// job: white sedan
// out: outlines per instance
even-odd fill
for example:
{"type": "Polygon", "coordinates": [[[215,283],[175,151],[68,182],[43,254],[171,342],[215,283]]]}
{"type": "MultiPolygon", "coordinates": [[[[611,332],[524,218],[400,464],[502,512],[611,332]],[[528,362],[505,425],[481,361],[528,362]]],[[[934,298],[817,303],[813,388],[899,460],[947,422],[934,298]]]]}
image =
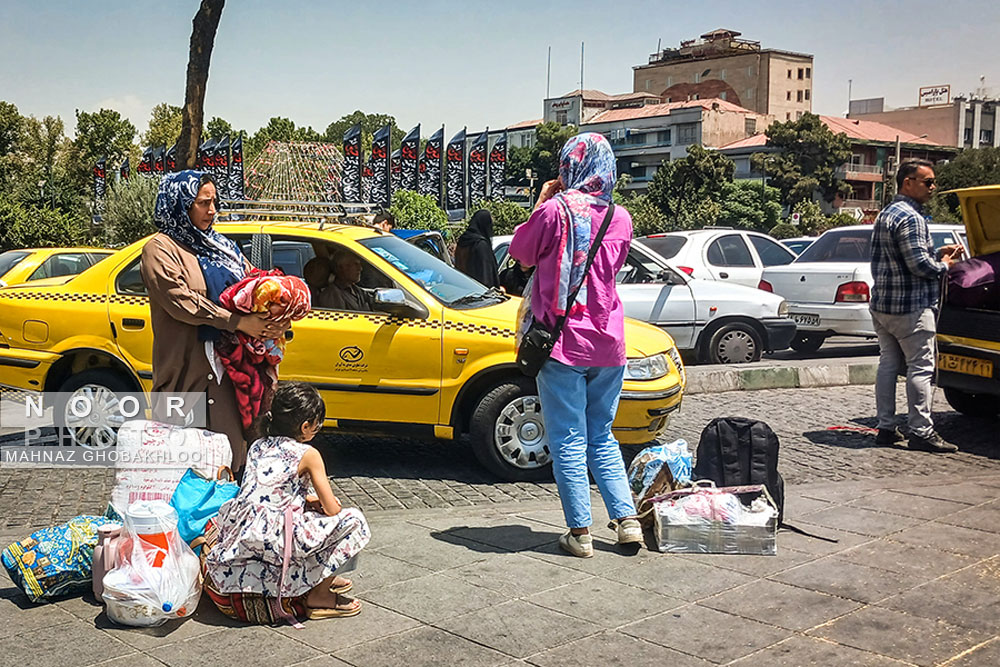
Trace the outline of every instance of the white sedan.
{"type": "MultiPolygon", "coordinates": [[[[872,280],[870,265],[873,225],[856,225],[832,229],[820,236],[791,264],[764,269],[759,287],[788,299],[789,316],[797,323],[799,331],[790,346],[799,352],[813,352],[818,350],[826,338],[832,335],[875,337],[869,309],[872,280]]],[[[929,228],[935,247],[960,243],[965,244],[964,227],[960,225],[930,224],[929,228]]]]}
{"type": "MultiPolygon", "coordinates": [[[[787,315],[785,299],[758,289],[715,281],[692,278],[671,266],[667,261],[641,244],[633,243],[625,265],[617,276],[618,290],[627,316],[654,324],[664,329],[674,338],[677,348],[695,354],[699,360],[714,363],[745,363],[759,360],[763,351],[781,350],[788,347],[796,332],[796,325],[787,315]]],[[[501,270],[513,264],[507,253],[511,236],[494,237],[494,250],[501,270]]]]}

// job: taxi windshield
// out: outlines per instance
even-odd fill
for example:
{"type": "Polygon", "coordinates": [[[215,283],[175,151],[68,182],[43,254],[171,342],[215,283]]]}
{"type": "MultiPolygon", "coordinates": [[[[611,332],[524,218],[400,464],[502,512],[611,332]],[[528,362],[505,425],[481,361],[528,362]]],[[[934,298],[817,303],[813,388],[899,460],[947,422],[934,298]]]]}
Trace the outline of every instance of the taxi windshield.
{"type": "Polygon", "coordinates": [[[483,285],[421,249],[394,236],[387,235],[358,241],[364,246],[419,284],[434,297],[445,306],[462,309],[476,308],[504,301],[507,297],[493,289],[483,285]]]}

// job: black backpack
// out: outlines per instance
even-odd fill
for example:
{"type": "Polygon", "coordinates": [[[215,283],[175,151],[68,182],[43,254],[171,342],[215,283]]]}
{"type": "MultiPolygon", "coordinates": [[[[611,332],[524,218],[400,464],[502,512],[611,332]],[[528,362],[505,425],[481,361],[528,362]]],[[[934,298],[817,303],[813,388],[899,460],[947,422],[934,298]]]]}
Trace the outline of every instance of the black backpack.
{"type": "Polygon", "coordinates": [[[779,525],[783,523],[784,482],[777,468],[779,445],[778,437],[766,423],[748,418],[728,417],[714,419],[703,429],[698,446],[692,478],[713,480],[718,487],[756,484],[764,484],[777,506],[779,525]]]}

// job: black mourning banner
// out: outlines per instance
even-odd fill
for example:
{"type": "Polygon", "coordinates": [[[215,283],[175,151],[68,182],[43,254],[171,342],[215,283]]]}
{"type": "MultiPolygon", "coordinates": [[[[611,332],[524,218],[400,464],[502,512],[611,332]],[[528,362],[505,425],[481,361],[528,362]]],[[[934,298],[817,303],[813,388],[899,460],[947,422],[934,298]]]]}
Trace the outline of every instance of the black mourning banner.
{"type": "Polygon", "coordinates": [[[434,197],[439,206],[443,206],[443,182],[444,158],[444,126],[427,141],[421,161],[423,165],[422,170],[422,194],[434,197]]]}
{"type": "Polygon", "coordinates": [[[119,176],[122,181],[127,181],[130,176],[130,168],[129,157],[126,156],[124,160],[119,169],[119,176]]]}
{"type": "Polygon", "coordinates": [[[228,135],[219,141],[216,147],[215,165],[212,173],[216,182],[217,192],[218,199],[227,199],[231,198],[228,181],[230,140],[228,135]]]}
{"type": "Polygon", "coordinates": [[[153,176],[153,147],[148,147],[144,150],[142,158],[137,167],[137,173],[149,177],[153,176]]]}
{"type": "Polygon", "coordinates": [[[389,148],[391,133],[391,125],[386,125],[375,134],[373,138],[371,156],[369,162],[371,169],[371,203],[377,204],[388,210],[391,203],[391,194],[389,148]]]}
{"type": "Polygon", "coordinates": [[[238,200],[245,200],[244,183],[243,160],[243,147],[242,134],[240,134],[232,144],[231,149],[231,158],[228,175],[229,189],[230,198],[238,200]]]}
{"type": "Polygon", "coordinates": [[[487,168],[488,128],[476,138],[469,151],[468,160],[469,198],[470,202],[474,203],[487,199],[487,168]]]}
{"type": "Polygon", "coordinates": [[[166,145],[154,148],[153,157],[153,171],[158,176],[162,176],[164,172],[164,162],[166,151],[166,145]]]}
{"type": "Polygon", "coordinates": [[[462,210],[466,209],[465,174],[465,156],[466,130],[464,129],[454,136],[447,146],[445,171],[446,175],[446,210],[462,210]]]}
{"type": "Polygon", "coordinates": [[[176,144],[167,150],[164,160],[165,164],[165,172],[171,173],[179,171],[177,168],[176,159],[176,144]]]}
{"type": "Polygon", "coordinates": [[[103,213],[104,209],[106,190],[106,157],[101,157],[96,163],[93,169],[95,202],[95,208],[98,213],[103,213]]]}
{"type": "Polygon", "coordinates": [[[490,198],[495,201],[500,201],[504,199],[504,186],[506,179],[507,137],[507,133],[505,130],[495,141],[489,155],[489,166],[490,198]]]}
{"type": "Polygon", "coordinates": [[[343,170],[343,183],[344,201],[349,202],[362,202],[361,187],[362,166],[361,161],[361,127],[360,123],[348,128],[343,137],[343,153],[344,157],[343,170]]]}
{"type": "Polygon", "coordinates": [[[216,140],[210,139],[200,145],[198,151],[198,159],[196,165],[197,169],[212,173],[212,168],[214,164],[214,152],[216,140]]]}
{"type": "Polygon", "coordinates": [[[420,136],[420,125],[418,124],[406,135],[402,141],[400,150],[401,154],[401,170],[399,188],[418,192],[419,174],[419,167],[418,163],[420,136]]]}
{"type": "Polygon", "coordinates": [[[391,154],[390,163],[390,174],[391,192],[397,191],[400,187],[402,170],[401,157],[401,148],[396,150],[391,154]]]}

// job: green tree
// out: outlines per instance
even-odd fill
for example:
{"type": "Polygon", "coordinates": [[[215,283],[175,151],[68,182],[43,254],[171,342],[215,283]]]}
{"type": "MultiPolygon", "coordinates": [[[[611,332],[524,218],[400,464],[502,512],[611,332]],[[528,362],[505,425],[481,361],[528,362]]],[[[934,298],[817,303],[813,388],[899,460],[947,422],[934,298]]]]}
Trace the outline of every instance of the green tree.
{"type": "Polygon", "coordinates": [[[778,223],[781,214],[780,193],[777,188],[766,186],[762,194],[761,184],[748,180],[740,180],[725,184],[721,192],[721,213],[717,224],[765,232],[778,223]]]}
{"type": "Polygon", "coordinates": [[[406,229],[426,229],[440,231],[447,239],[450,235],[447,216],[444,211],[440,209],[435,198],[406,190],[398,190],[393,194],[390,211],[396,222],[396,226],[406,229]]]}
{"type": "Polygon", "coordinates": [[[826,221],[819,233],[832,229],[845,226],[849,226],[858,224],[858,220],[851,214],[842,212],[839,212],[827,217],[826,221]]]}
{"type": "Polygon", "coordinates": [[[772,237],[779,240],[784,239],[797,237],[803,235],[800,229],[796,226],[787,222],[782,221],[771,228],[768,233],[772,237]]]}
{"type": "Polygon", "coordinates": [[[336,145],[341,146],[344,134],[354,125],[360,123],[362,132],[361,141],[363,151],[370,151],[374,133],[387,125],[391,126],[390,134],[392,145],[399,144],[404,136],[404,131],[397,126],[396,120],[392,115],[384,114],[366,114],[358,109],[329,124],[324,133],[322,140],[336,145]]]}
{"type": "Polygon", "coordinates": [[[107,194],[105,211],[102,216],[103,230],[102,236],[105,244],[110,247],[122,247],[157,231],[153,222],[154,205],[158,187],[156,179],[133,177],[126,181],[119,181],[111,185],[107,194]]]}
{"type": "Polygon", "coordinates": [[[771,183],[781,191],[783,204],[792,207],[801,201],[813,198],[815,192],[819,191],[826,201],[832,201],[838,192],[849,193],[849,186],[836,177],[836,170],[851,157],[851,145],[846,133],[834,134],[816,114],[806,113],[800,119],[770,124],[765,132],[769,146],[777,148],[776,153],[756,153],[750,158],[757,169],[765,170],[771,183]]]}
{"type": "Polygon", "coordinates": [[[71,178],[69,159],[70,155],[68,139],[64,136],[64,125],[59,117],[47,116],[40,120],[34,117],[23,118],[20,144],[16,162],[17,176],[13,191],[18,200],[33,206],[46,206],[74,212],[80,207],[83,194],[78,183],[71,178]]]}
{"type": "Polygon", "coordinates": [[[620,202],[629,212],[632,219],[634,233],[636,237],[667,231],[669,227],[668,220],[661,210],[652,201],[646,193],[625,198],[620,202]]]}
{"type": "Polygon", "coordinates": [[[89,222],[82,217],[49,208],[38,208],[5,198],[0,198],[0,251],[17,248],[50,247],[63,247],[79,245],[86,241],[89,230],[89,222]]]}
{"type": "Polygon", "coordinates": [[[103,109],[93,113],[76,111],[77,124],[75,137],[70,147],[69,162],[68,167],[70,178],[76,185],[81,193],[90,191],[90,182],[93,166],[99,158],[106,157],[108,164],[117,164],[129,153],[136,135],[136,128],[116,111],[108,109],[103,109]]]}
{"type": "Polygon", "coordinates": [[[731,185],[735,166],[729,158],[715,151],[708,150],[698,145],[688,147],[688,154],[685,158],[662,164],[657,170],[646,192],[650,201],[660,209],[669,221],[672,229],[695,229],[716,223],[722,209],[721,203],[727,186],[731,185]]]}
{"type": "Polygon", "coordinates": [[[209,138],[218,140],[228,136],[237,134],[229,122],[219,117],[212,117],[206,125],[206,131],[209,138]]]}
{"type": "MultiPolygon", "coordinates": [[[[984,147],[977,149],[965,149],[949,162],[935,167],[935,173],[939,191],[995,184],[1000,184],[1000,148],[984,147]]],[[[926,212],[930,214],[935,221],[960,221],[961,217],[957,195],[936,195],[929,204],[926,212]]]]}
{"type": "Polygon", "coordinates": [[[473,214],[477,211],[483,209],[487,210],[491,213],[493,220],[493,231],[496,236],[512,234],[515,227],[527,220],[530,214],[528,210],[514,202],[503,200],[499,201],[491,200],[481,200],[474,203],[468,210],[468,214],[463,225],[463,229],[467,226],[473,214]]]}
{"type": "Polygon", "coordinates": [[[181,132],[182,116],[182,108],[164,103],[153,106],[147,131],[141,137],[143,147],[174,146],[177,142],[181,132]]]}
{"type": "Polygon", "coordinates": [[[12,175],[13,163],[15,159],[14,154],[17,148],[21,135],[22,119],[16,106],[5,101],[0,101],[0,194],[6,190],[8,180],[12,175]]]}

